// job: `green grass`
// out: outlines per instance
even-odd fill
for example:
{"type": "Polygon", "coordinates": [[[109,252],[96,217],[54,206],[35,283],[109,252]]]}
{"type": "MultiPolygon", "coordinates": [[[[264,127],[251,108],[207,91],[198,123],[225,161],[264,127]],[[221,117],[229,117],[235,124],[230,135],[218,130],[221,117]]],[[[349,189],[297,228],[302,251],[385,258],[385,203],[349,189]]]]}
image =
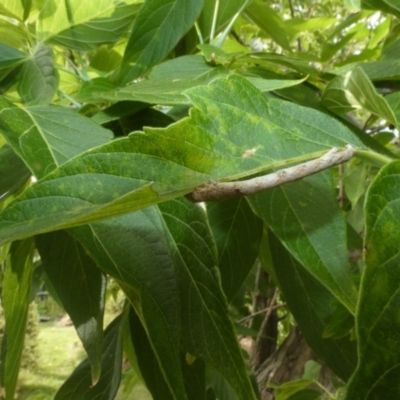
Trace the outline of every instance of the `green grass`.
{"type": "MultiPolygon", "coordinates": [[[[54,399],[55,394],[59,388],[74,369],[85,356],[83,348],[73,326],[62,327],[53,322],[39,324],[38,352],[39,356],[37,362],[37,366],[33,371],[22,370],[20,373],[18,389],[18,400],[47,400],[54,399]]],[[[147,389],[135,376],[134,372],[131,370],[125,373],[124,383],[121,387],[115,400],[127,400],[131,399],[142,400],[153,400],[147,389]]]]}
{"type": "Polygon", "coordinates": [[[52,399],[58,389],[73,370],[85,356],[82,346],[76,333],[73,327],[60,327],[52,322],[40,324],[38,351],[39,357],[35,371],[22,370],[20,374],[18,396],[18,400],[52,399]]]}

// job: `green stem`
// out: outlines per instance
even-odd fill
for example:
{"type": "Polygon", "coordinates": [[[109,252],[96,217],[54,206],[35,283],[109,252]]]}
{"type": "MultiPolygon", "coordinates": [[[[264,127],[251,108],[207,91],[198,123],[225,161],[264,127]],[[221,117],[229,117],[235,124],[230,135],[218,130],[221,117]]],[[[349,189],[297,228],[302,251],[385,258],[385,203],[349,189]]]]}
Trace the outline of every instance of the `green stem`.
{"type": "Polygon", "coordinates": [[[324,387],[321,383],[316,380],[314,380],[314,383],[322,389],[328,396],[330,400],[334,400],[336,398],[332,395],[333,394],[329,392],[327,388],[324,387]]]}
{"type": "Polygon", "coordinates": [[[210,45],[213,42],[216,28],[217,23],[217,19],[219,7],[219,0],[216,0],[213,17],[211,29],[210,36],[210,45]]]}
{"type": "Polygon", "coordinates": [[[224,41],[231,30],[236,20],[243,11],[247,6],[249,2],[249,0],[246,0],[238,11],[233,17],[227,27],[222,34],[216,43],[216,47],[221,48],[224,41]]]}
{"type": "Polygon", "coordinates": [[[197,20],[194,25],[199,39],[200,44],[203,44],[204,42],[204,40],[199,26],[197,20]]]}
{"type": "Polygon", "coordinates": [[[82,106],[82,104],[81,104],[72,98],[72,97],[65,93],[61,91],[58,91],[60,98],[60,100],[64,98],[65,98],[69,101],[77,108],[81,108],[82,106]]]}
{"type": "Polygon", "coordinates": [[[86,69],[86,65],[82,57],[81,52],[77,51],[76,54],[80,64],[81,70],[81,74],[83,77],[85,82],[86,81],[90,81],[90,77],[89,77],[86,69]]]}
{"type": "Polygon", "coordinates": [[[385,155],[369,150],[361,150],[357,149],[356,154],[355,156],[359,159],[370,164],[377,165],[375,166],[381,167],[397,159],[391,158],[385,155]]]}

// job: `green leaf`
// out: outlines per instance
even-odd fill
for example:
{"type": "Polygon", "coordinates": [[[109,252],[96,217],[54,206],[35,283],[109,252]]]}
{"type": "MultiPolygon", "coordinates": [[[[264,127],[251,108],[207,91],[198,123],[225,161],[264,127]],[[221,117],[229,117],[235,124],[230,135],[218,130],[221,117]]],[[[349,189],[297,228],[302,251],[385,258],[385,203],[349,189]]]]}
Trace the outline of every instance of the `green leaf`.
{"type": "Polygon", "coordinates": [[[319,74],[315,68],[308,62],[295,57],[278,54],[262,52],[253,53],[244,55],[240,59],[241,62],[255,64],[266,67],[267,69],[276,68],[276,65],[286,67],[290,69],[302,73],[300,74],[309,75],[313,78],[319,78],[319,74]]]}
{"type": "Polygon", "coordinates": [[[398,334],[400,327],[400,320],[396,317],[400,303],[398,279],[400,275],[399,250],[398,240],[399,230],[397,216],[400,211],[399,204],[400,162],[393,162],[382,169],[371,184],[367,193],[366,206],[365,265],[363,271],[357,315],[357,329],[359,360],[358,367],[349,385],[346,398],[350,400],[364,400],[380,398],[398,398],[400,394],[400,388],[398,380],[400,338],[398,334]]]}
{"type": "Polygon", "coordinates": [[[28,55],[15,48],[14,48],[0,42],[0,74],[4,70],[11,68],[13,68],[18,65],[25,61],[28,57],[28,55]]]}
{"type": "Polygon", "coordinates": [[[101,375],[99,380],[96,385],[92,386],[91,373],[91,368],[88,360],[84,360],[73,372],[70,376],[64,383],[55,395],[55,400],[89,400],[93,399],[100,400],[111,400],[115,398],[120,384],[122,363],[122,327],[127,314],[125,312],[123,315],[116,318],[110,323],[104,333],[104,343],[102,359],[101,375]]]}
{"type": "Polygon", "coordinates": [[[69,109],[53,106],[35,106],[22,109],[0,96],[0,131],[5,137],[13,149],[25,162],[36,176],[42,177],[71,158],[93,147],[109,141],[112,137],[111,132],[102,128],[88,119],[69,109]]]}
{"type": "MultiPolygon", "coordinates": [[[[136,353],[137,360],[140,367],[141,373],[151,393],[154,400],[168,400],[173,398],[159,366],[157,359],[148,339],[146,332],[138,317],[131,308],[130,315],[130,330],[136,353]]],[[[197,399],[201,400],[205,399],[205,373],[204,362],[198,358],[189,364],[185,359],[183,352],[182,353],[181,359],[182,369],[184,376],[184,381],[186,389],[188,395],[188,399],[193,400],[197,399]]]]}
{"type": "Polygon", "coordinates": [[[322,399],[322,395],[319,391],[312,389],[306,388],[295,393],[288,398],[288,400],[320,400],[322,399]]]}
{"type": "Polygon", "coordinates": [[[260,0],[254,0],[247,6],[245,10],[245,14],[258,26],[274,40],[278,44],[285,50],[290,50],[290,45],[289,43],[284,21],[277,12],[264,2],[260,0]]]}
{"type": "Polygon", "coordinates": [[[120,76],[123,84],[130,82],[139,76],[165,58],[183,36],[190,29],[202,10],[203,4],[203,0],[169,0],[166,2],[163,0],[148,0],[142,6],[135,20],[133,28],[124,55],[120,76]]]}
{"type": "Polygon", "coordinates": [[[36,243],[41,259],[43,267],[64,308],[70,317],[86,351],[92,369],[92,383],[96,383],[100,377],[101,369],[103,330],[104,297],[105,289],[105,278],[100,270],[78,242],[64,231],[60,231],[41,235],[36,237],[36,243]]]}
{"type": "Polygon", "coordinates": [[[318,381],[322,365],[313,360],[309,360],[305,363],[304,368],[304,372],[302,378],[304,379],[308,379],[316,381],[318,381]]]}
{"type": "Polygon", "coordinates": [[[113,49],[109,49],[108,46],[101,46],[90,58],[90,67],[98,70],[104,72],[110,72],[117,68],[121,61],[122,57],[117,51],[113,49]]]}
{"type": "Polygon", "coordinates": [[[11,18],[15,18],[22,21],[24,19],[25,11],[25,0],[2,0],[1,4],[0,5],[0,14],[3,14],[11,18]]]}
{"type": "Polygon", "coordinates": [[[321,50],[320,60],[323,62],[327,62],[333,58],[335,54],[341,50],[343,51],[344,47],[348,45],[350,41],[354,40],[355,37],[357,32],[351,31],[345,35],[339,40],[334,40],[333,43],[329,42],[325,42],[322,47],[321,50]]]}
{"type": "Polygon", "coordinates": [[[247,202],[244,198],[234,199],[209,203],[207,205],[207,212],[211,228],[217,245],[219,257],[218,265],[221,276],[222,286],[229,302],[233,300],[253,265],[257,257],[262,235],[262,221],[254,215],[247,202]]]}
{"type": "Polygon", "coordinates": [[[87,0],[82,8],[82,2],[78,0],[70,0],[66,1],[58,0],[56,1],[46,1],[40,12],[38,28],[38,36],[41,41],[50,41],[54,43],[71,49],[87,51],[95,48],[100,44],[116,42],[120,37],[129,27],[138,8],[138,4],[128,4],[111,0],[87,0]]]}
{"type": "Polygon", "coordinates": [[[129,314],[130,335],[135,351],[137,362],[142,376],[147,387],[151,393],[153,400],[172,400],[174,399],[164,377],[155,353],[152,348],[146,332],[140,320],[132,307],[129,314]]]}
{"type": "Polygon", "coordinates": [[[222,400],[238,400],[237,396],[231,385],[224,379],[220,373],[208,366],[207,365],[206,377],[207,387],[211,388],[215,397],[209,397],[213,400],[215,399],[222,400]]]}
{"type": "Polygon", "coordinates": [[[41,44],[36,50],[31,59],[25,62],[20,72],[18,90],[22,100],[27,106],[42,105],[46,105],[51,102],[58,89],[59,79],[58,71],[54,66],[53,52],[51,48],[41,44]]]}
{"type": "Polygon", "coordinates": [[[199,358],[195,358],[188,354],[185,355],[182,351],[181,355],[182,353],[181,362],[183,365],[183,370],[185,382],[185,386],[187,391],[189,400],[204,400],[206,397],[206,385],[205,368],[205,364],[203,360],[199,358]]]}
{"type": "Polygon", "coordinates": [[[79,94],[78,92],[77,100],[84,103],[91,103],[95,104],[104,102],[102,98],[103,93],[107,93],[111,91],[114,92],[116,88],[115,84],[114,84],[107,78],[103,77],[99,77],[91,80],[83,82],[79,89],[79,94]]]}
{"type": "Polygon", "coordinates": [[[395,92],[385,96],[385,99],[391,108],[391,109],[394,114],[397,121],[400,121],[400,92],[395,92]]]}
{"type": "Polygon", "coordinates": [[[304,79],[294,80],[282,80],[264,79],[256,77],[247,77],[248,81],[250,82],[261,91],[264,92],[269,91],[273,91],[290,87],[298,85],[305,81],[305,77],[304,79]]]}
{"type": "Polygon", "coordinates": [[[164,104],[168,105],[177,104],[188,104],[188,99],[183,92],[187,89],[201,85],[206,85],[218,77],[227,75],[227,71],[223,66],[214,67],[208,64],[202,56],[188,55],[166,61],[155,67],[153,71],[149,74],[148,79],[140,81],[119,89],[100,93],[98,97],[108,100],[127,100],[144,102],[152,104],[164,104]]]}
{"type": "Polygon", "coordinates": [[[399,68],[400,62],[397,57],[396,59],[385,59],[378,61],[371,61],[367,63],[360,63],[359,65],[364,71],[369,78],[374,81],[396,80],[400,80],[400,73],[399,68]]]}
{"type": "Polygon", "coordinates": [[[276,390],[275,394],[276,400],[286,400],[290,399],[293,395],[308,387],[313,384],[313,380],[303,379],[298,379],[283,384],[279,386],[273,385],[270,386],[276,388],[276,390]]]}
{"type": "Polygon", "coordinates": [[[323,333],[323,337],[329,337],[340,338],[349,335],[354,328],[355,325],[354,316],[349,313],[349,311],[341,304],[339,302],[337,307],[325,328],[323,333]]]}
{"type": "Polygon", "coordinates": [[[131,132],[141,130],[146,126],[159,127],[165,127],[175,122],[169,115],[150,107],[133,114],[127,117],[122,117],[119,122],[123,134],[127,135],[131,132]]]}
{"type": "Polygon", "coordinates": [[[398,56],[398,51],[400,47],[400,40],[398,38],[386,46],[384,48],[382,52],[382,59],[383,61],[392,60],[397,60],[398,56]]]}
{"type": "MultiPolygon", "coordinates": [[[[0,46],[1,50],[0,55],[0,60],[2,60],[2,56],[5,56],[5,59],[7,59],[7,52],[11,51],[11,56],[14,50],[18,49],[25,48],[26,40],[28,40],[28,34],[26,30],[20,25],[16,25],[11,22],[13,20],[5,19],[0,21],[0,46]],[[5,45],[12,48],[13,50],[8,49],[2,46],[5,45]],[[6,54],[1,54],[4,52],[6,54]]],[[[24,54],[24,58],[26,59],[30,56],[28,54],[24,54]]],[[[22,55],[16,55],[17,59],[22,55]]]]}
{"type": "Polygon", "coordinates": [[[348,380],[354,371],[357,363],[356,341],[351,341],[349,337],[337,339],[330,337],[324,337],[323,334],[334,312],[333,305],[335,300],[332,294],[315,278],[294,259],[283,245],[273,234],[269,233],[269,246],[271,254],[273,271],[286,301],[307,342],[317,356],[321,360],[344,381],[348,380]]]}
{"type": "MultiPolygon", "coordinates": [[[[333,146],[342,146],[349,143],[356,147],[362,147],[361,143],[348,128],[323,113],[283,101],[268,98],[243,78],[233,75],[226,79],[219,79],[208,85],[192,89],[188,95],[197,108],[191,109],[191,116],[165,128],[145,128],[143,133],[137,132],[84,153],[63,165],[38,182],[7,207],[0,215],[0,243],[35,234],[77,225],[122,214],[189,193],[195,188],[211,180],[233,180],[291,163],[313,158],[322,154],[333,146]],[[30,208],[34,201],[36,207],[30,208]]],[[[14,111],[10,115],[10,124],[17,124],[14,111]]]]}
{"type": "Polygon", "coordinates": [[[368,182],[367,178],[368,176],[368,166],[363,163],[359,163],[354,165],[349,169],[344,178],[343,181],[346,195],[350,202],[353,209],[357,203],[360,199],[365,193],[367,188],[368,182]]]}
{"type": "Polygon", "coordinates": [[[337,19],[333,17],[328,17],[322,16],[324,17],[301,18],[297,17],[289,19],[284,21],[285,25],[286,31],[291,41],[306,31],[310,31],[320,30],[328,28],[337,23],[337,19]]]}
{"type": "Polygon", "coordinates": [[[25,181],[29,178],[30,174],[29,170],[24,163],[8,145],[6,145],[0,148],[0,199],[3,200],[7,197],[11,195],[22,186],[25,181]]]}
{"type": "Polygon", "coordinates": [[[117,279],[129,297],[145,328],[164,375],[174,396],[178,398],[186,398],[183,372],[181,366],[181,348],[193,355],[204,359],[223,374],[239,394],[244,392],[249,399],[251,391],[243,361],[232,325],[227,315],[227,306],[216,273],[214,247],[204,213],[199,206],[182,199],[178,201],[163,203],[161,215],[157,208],[151,208],[102,222],[94,223],[87,227],[76,228],[72,230],[74,236],[78,238],[92,255],[103,270],[117,279]],[[199,315],[193,318],[193,311],[198,309],[199,315]]]}
{"type": "Polygon", "coordinates": [[[240,399],[255,399],[255,395],[248,376],[233,326],[229,318],[227,303],[221,288],[218,274],[215,268],[216,256],[212,236],[207,223],[206,217],[200,206],[191,203],[184,199],[180,199],[163,203],[158,206],[161,210],[166,226],[171,236],[171,245],[175,259],[175,265],[180,296],[183,349],[192,355],[203,359],[223,376],[233,388],[240,399]]]}
{"type": "Polygon", "coordinates": [[[391,13],[397,16],[398,18],[400,15],[400,6],[397,0],[362,0],[362,7],[376,10],[380,10],[386,13],[391,13]]]}
{"type": "Polygon", "coordinates": [[[100,125],[108,123],[114,121],[118,120],[123,117],[126,117],[141,111],[149,107],[149,105],[145,103],[128,101],[122,101],[114,104],[100,111],[94,115],[91,119],[95,122],[100,125]]]}
{"type": "Polygon", "coordinates": [[[186,399],[180,360],[180,350],[179,295],[175,273],[174,262],[164,230],[159,211],[153,206],[140,211],[104,221],[72,229],[71,233],[79,240],[103,271],[116,279],[125,292],[137,312],[146,331],[161,368],[175,398],[186,399]]]}
{"type": "Polygon", "coordinates": [[[257,213],[291,252],[294,257],[341,302],[354,314],[357,296],[357,291],[353,281],[347,254],[346,225],[344,218],[338,206],[331,173],[326,171],[263,193],[250,197],[250,203],[257,213]]]}
{"type": "Polygon", "coordinates": [[[14,399],[22,353],[24,347],[25,333],[28,315],[29,299],[33,266],[32,259],[33,257],[34,243],[32,239],[21,241],[13,242],[10,248],[5,270],[2,291],[2,304],[4,309],[5,325],[5,332],[3,339],[1,357],[1,376],[2,386],[5,390],[5,400],[12,400],[14,399]]]}
{"type": "Polygon", "coordinates": [[[396,118],[385,99],[377,93],[373,85],[361,68],[355,68],[343,76],[339,76],[331,81],[326,88],[322,98],[323,104],[334,113],[341,114],[356,110],[362,110],[367,111],[374,115],[386,120],[392,124],[397,125],[396,118]]]}
{"type": "Polygon", "coordinates": [[[232,52],[228,52],[215,45],[207,44],[199,44],[197,47],[201,52],[207,62],[213,65],[225,65],[228,67],[239,56],[247,53],[248,52],[246,48],[242,49],[241,47],[239,51],[232,52]]]}

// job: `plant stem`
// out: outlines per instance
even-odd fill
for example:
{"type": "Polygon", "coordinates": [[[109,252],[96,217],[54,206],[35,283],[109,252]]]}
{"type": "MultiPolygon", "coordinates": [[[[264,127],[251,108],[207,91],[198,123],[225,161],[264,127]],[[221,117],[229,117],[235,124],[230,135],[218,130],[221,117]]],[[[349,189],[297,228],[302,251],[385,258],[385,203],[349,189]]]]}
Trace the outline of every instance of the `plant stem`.
{"type": "Polygon", "coordinates": [[[213,17],[211,29],[210,36],[210,45],[213,42],[216,28],[218,14],[219,4],[219,0],[216,0],[213,17]]]}
{"type": "Polygon", "coordinates": [[[377,165],[375,166],[381,167],[393,161],[395,161],[395,158],[390,158],[390,157],[373,151],[367,150],[357,150],[357,151],[355,156],[359,159],[370,164],[377,165]]]}
{"type": "Polygon", "coordinates": [[[232,18],[230,22],[227,27],[219,38],[216,44],[216,47],[221,47],[227,36],[230,32],[236,20],[243,11],[247,6],[249,2],[249,0],[246,0],[238,11],[232,18]]]}
{"type": "Polygon", "coordinates": [[[271,308],[274,309],[276,309],[287,306],[287,303],[283,303],[281,304],[277,304],[263,309],[255,312],[245,317],[238,320],[237,323],[242,323],[247,321],[253,318],[258,315],[268,312],[271,308]]]}
{"type": "Polygon", "coordinates": [[[199,26],[197,20],[194,25],[199,39],[200,44],[204,44],[204,40],[199,26]]]}

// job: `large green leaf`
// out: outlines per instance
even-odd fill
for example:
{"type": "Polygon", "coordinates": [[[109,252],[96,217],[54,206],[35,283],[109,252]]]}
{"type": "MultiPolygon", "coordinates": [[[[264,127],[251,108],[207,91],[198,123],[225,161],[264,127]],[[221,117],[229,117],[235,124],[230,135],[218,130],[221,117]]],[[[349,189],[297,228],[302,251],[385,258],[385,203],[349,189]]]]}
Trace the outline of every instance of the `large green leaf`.
{"type": "Polygon", "coordinates": [[[53,106],[35,106],[22,109],[16,106],[4,98],[0,97],[0,133],[3,134],[13,149],[25,162],[37,177],[42,177],[74,156],[81,153],[90,148],[105,143],[110,140],[112,136],[111,132],[99,126],[88,119],[69,109],[53,106]]]}
{"type": "Polygon", "coordinates": [[[290,45],[289,43],[284,21],[277,12],[264,2],[260,0],[254,0],[246,7],[245,11],[245,15],[247,16],[258,26],[266,33],[278,44],[285,50],[290,50],[290,45]]]}
{"type": "Polygon", "coordinates": [[[255,395],[248,376],[233,326],[229,318],[227,303],[221,287],[217,271],[215,267],[216,257],[212,236],[204,213],[200,206],[195,205],[184,199],[161,203],[159,207],[170,235],[170,241],[175,259],[175,266],[180,298],[183,349],[195,356],[203,359],[223,376],[234,389],[238,397],[242,399],[255,399],[255,395]]]}
{"type": "Polygon", "coordinates": [[[316,355],[321,360],[344,381],[348,380],[355,369],[357,362],[356,341],[351,341],[349,337],[338,339],[322,336],[333,314],[334,298],[331,293],[296,261],[273,234],[269,232],[268,236],[273,270],[278,282],[279,287],[290,310],[299,326],[306,340],[316,355]]]}
{"type": "Polygon", "coordinates": [[[3,337],[1,356],[1,381],[2,385],[5,390],[5,400],[12,400],[14,399],[22,353],[24,346],[26,324],[27,322],[31,282],[33,267],[33,256],[34,244],[32,239],[21,241],[13,242],[9,251],[9,255],[6,264],[2,292],[2,303],[4,311],[5,323],[5,333],[3,337]]]}
{"type": "Polygon", "coordinates": [[[186,32],[189,30],[199,15],[203,6],[203,0],[147,0],[141,8],[136,18],[125,52],[120,75],[123,83],[127,83],[140,76],[145,72],[167,56],[186,32]]]}
{"type": "Polygon", "coordinates": [[[125,312],[123,315],[116,318],[110,323],[104,333],[104,350],[103,348],[101,375],[99,380],[93,387],[91,377],[91,367],[87,359],[80,363],[67,380],[63,384],[54,397],[57,400],[113,400],[117,393],[121,381],[122,357],[122,333],[124,321],[127,317],[125,312]]]}
{"type": "Polygon", "coordinates": [[[29,178],[30,174],[29,170],[24,163],[8,145],[6,145],[0,148],[0,199],[3,200],[7,197],[12,194],[21,187],[24,182],[29,178]]]}
{"type": "Polygon", "coordinates": [[[395,399],[400,397],[400,386],[398,378],[400,371],[400,338],[399,334],[400,326],[400,321],[397,315],[400,304],[399,282],[400,270],[400,262],[398,237],[400,232],[400,228],[397,217],[400,211],[400,162],[393,162],[382,169],[372,183],[368,191],[365,209],[366,213],[365,262],[361,284],[360,297],[356,318],[359,358],[359,364],[349,386],[347,396],[349,400],[395,399]]]}
{"type": "Polygon", "coordinates": [[[357,296],[357,292],[353,281],[347,253],[346,224],[343,216],[338,206],[332,178],[329,170],[293,183],[250,197],[250,203],[259,215],[302,265],[340,301],[354,314],[357,296]]]}
{"type": "Polygon", "coordinates": [[[223,66],[214,67],[207,63],[202,56],[188,55],[166,61],[155,67],[153,71],[149,74],[148,79],[140,81],[119,89],[107,92],[100,93],[98,97],[109,100],[128,100],[144,102],[152,104],[187,104],[188,100],[183,92],[187,89],[201,85],[205,85],[216,78],[228,74],[227,70],[223,66]]]}
{"type": "MultiPolygon", "coordinates": [[[[349,143],[357,147],[363,146],[348,128],[325,114],[280,100],[267,98],[244,78],[233,75],[225,79],[218,79],[209,85],[192,89],[188,95],[197,108],[191,109],[191,116],[165,128],[146,128],[144,133],[137,132],[87,152],[66,163],[38,182],[7,207],[0,216],[0,243],[46,231],[69,227],[122,214],[189,193],[195,188],[211,180],[233,180],[292,162],[308,159],[322,154],[333,146],[342,146],[349,143]]],[[[11,116],[20,109],[12,109],[9,124],[17,125],[17,121],[11,116]]]]}
{"type": "MultiPolygon", "coordinates": [[[[125,87],[110,91],[97,90],[96,98],[115,101],[126,100],[144,102],[152,104],[162,104],[166,105],[183,104],[188,104],[188,98],[184,95],[185,90],[202,85],[206,85],[219,77],[227,76],[229,71],[222,66],[213,66],[206,62],[204,58],[198,55],[188,55],[166,61],[155,67],[149,75],[147,79],[139,81],[125,87]]],[[[258,77],[247,77],[248,80],[261,91],[270,91],[293,86],[302,83],[304,79],[294,80],[263,79],[258,77]]],[[[207,46],[203,44],[202,49],[207,46]]]]}
{"type": "Polygon", "coordinates": [[[79,239],[104,271],[118,280],[129,297],[145,328],[150,342],[164,376],[172,393],[176,398],[185,399],[187,394],[184,383],[188,378],[185,373],[186,369],[181,367],[181,349],[212,364],[231,384],[239,393],[251,393],[250,385],[232,325],[227,315],[227,307],[217,275],[214,247],[204,212],[199,206],[182,199],[164,203],[160,206],[162,214],[154,207],[113,219],[72,230],[74,236],[79,239]]]}
{"type": "Polygon", "coordinates": [[[335,78],[329,83],[324,92],[322,99],[323,104],[334,113],[343,114],[356,110],[362,110],[370,112],[374,115],[386,120],[394,125],[397,125],[396,117],[386,101],[382,96],[377,93],[373,85],[361,68],[355,68],[344,75],[335,78]]]}
{"type": "Polygon", "coordinates": [[[222,286],[229,302],[233,299],[242,285],[246,277],[253,265],[258,254],[262,235],[262,221],[254,215],[247,202],[244,198],[207,203],[207,212],[211,228],[217,245],[219,258],[218,265],[221,276],[222,286]]]}
{"type": "Polygon", "coordinates": [[[141,319],[165,377],[175,397],[185,399],[185,392],[180,361],[180,345],[179,296],[172,255],[164,231],[159,211],[155,208],[150,207],[140,211],[102,222],[98,222],[71,230],[73,236],[79,240],[104,272],[114,277],[121,285],[141,319]]]}
{"type": "Polygon", "coordinates": [[[53,52],[51,48],[45,45],[40,45],[29,60],[25,62],[20,72],[18,91],[22,100],[27,106],[42,105],[46,105],[51,102],[58,89],[59,75],[57,70],[54,65],[53,52]]]}
{"type": "Polygon", "coordinates": [[[94,48],[103,43],[112,43],[118,40],[123,33],[128,29],[138,8],[137,4],[128,4],[113,0],[86,0],[83,8],[81,0],[47,0],[42,8],[39,16],[38,33],[39,38],[43,41],[51,41],[57,44],[76,50],[89,50],[94,48]]]}
{"type": "Polygon", "coordinates": [[[100,376],[101,366],[103,331],[104,298],[105,288],[105,278],[94,262],[78,242],[64,231],[60,231],[36,236],[36,243],[41,259],[46,274],[74,325],[88,356],[92,371],[92,380],[95,384],[100,376]]]}

